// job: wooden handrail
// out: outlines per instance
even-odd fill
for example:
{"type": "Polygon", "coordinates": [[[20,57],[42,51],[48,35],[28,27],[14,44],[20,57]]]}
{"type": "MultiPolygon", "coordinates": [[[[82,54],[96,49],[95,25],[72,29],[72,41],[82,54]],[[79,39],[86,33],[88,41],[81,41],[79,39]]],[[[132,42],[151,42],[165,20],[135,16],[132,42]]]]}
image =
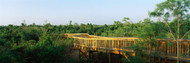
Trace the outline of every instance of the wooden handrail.
{"type": "MultiPolygon", "coordinates": [[[[119,51],[117,52],[126,51],[132,51],[132,49],[126,48],[124,47],[130,47],[131,45],[135,45],[137,39],[138,40],[141,38],[133,37],[104,37],[92,35],[90,35],[86,33],[76,33],[74,34],[65,34],[65,35],[75,39],[74,46],[77,47],[86,48],[84,47],[89,48],[96,50],[100,49],[114,51],[114,52],[119,51]],[[82,37],[82,34],[84,36],[90,36],[88,37],[84,37],[86,38],[82,37]],[[81,35],[81,36],[75,36],[77,35],[81,35]]],[[[156,51],[157,49],[157,53],[159,50],[159,54],[162,55],[164,54],[165,57],[175,57],[176,55],[177,47],[176,49],[177,44],[176,46],[176,41],[171,39],[157,39],[156,38],[158,47],[153,48],[153,52],[154,50],[156,51]],[[172,43],[173,44],[169,46],[168,43],[172,43]]],[[[178,49],[180,49],[180,53],[184,55],[184,58],[188,58],[190,61],[189,48],[190,50],[189,44],[190,46],[190,41],[189,39],[187,40],[180,40],[179,43],[180,41],[180,46],[182,46],[178,49]]]]}

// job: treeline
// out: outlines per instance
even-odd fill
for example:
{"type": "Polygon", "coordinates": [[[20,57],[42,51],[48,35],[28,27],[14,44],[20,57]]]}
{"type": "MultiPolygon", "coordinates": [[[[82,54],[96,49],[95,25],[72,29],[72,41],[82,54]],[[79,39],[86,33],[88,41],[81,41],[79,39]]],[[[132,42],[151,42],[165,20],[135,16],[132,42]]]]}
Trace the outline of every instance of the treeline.
{"type": "MultiPolygon", "coordinates": [[[[106,25],[108,24],[103,25],[99,25],[87,24],[80,24],[80,25],[76,23],[75,24],[71,24],[72,22],[71,20],[69,25],[62,25],[56,26],[61,30],[65,30],[62,32],[67,33],[88,33],[92,35],[104,36],[109,37],[139,37],[148,36],[152,38],[172,38],[172,37],[169,30],[167,25],[163,22],[159,20],[155,21],[154,19],[154,21],[149,18],[147,18],[136,23],[133,23],[129,18],[123,17],[125,18],[121,21],[114,21],[113,25],[106,25]]],[[[181,28],[180,35],[181,38],[185,33],[189,31],[190,27],[190,22],[189,20],[185,20],[183,25],[179,28],[181,28]]],[[[176,38],[177,34],[174,33],[177,33],[177,20],[174,20],[168,23],[172,31],[175,35],[174,35],[176,38]]],[[[190,38],[190,34],[187,34],[184,39],[186,39],[190,38]]]]}
{"type": "MultiPolygon", "coordinates": [[[[71,41],[69,42],[65,39],[64,41],[64,33],[87,33],[100,36],[115,37],[128,37],[155,38],[172,38],[168,29],[168,28],[163,22],[159,21],[153,21],[148,18],[138,22],[139,23],[133,23],[130,19],[125,17],[122,21],[116,21],[111,25],[102,25],[84,24],[80,24],[80,25],[76,23],[71,25],[72,21],[71,20],[69,25],[51,25],[50,23],[43,25],[34,25],[36,24],[27,25],[23,23],[22,24],[21,26],[13,25],[4,26],[0,26],[0,52],[0,60],[2,63],[6,63],[8,62],[13,63],[17,62],[22,63],[29,62],[33,63],[34,62],[46,62],[44,63],[51,62],[61,62],[66,61],[64,62],[69,62],[69,60],[67,54],[69,50],[68,46],[66,44],[70,43],[72,45],[71,41]]],[[[181,31],[181,36],[190,29],[190,21],[186,21],[185,25],[184,25],[180,28],[184,31],[181,31]]],[[[176,20],[173,21],[168,24],[170,25],[173,32],[177,32],[175,30],[177,26],[176,25],[176,20]]],[[[189,34],[184,38],[186,39],[190,38],[190,34],[189,34]]]]}

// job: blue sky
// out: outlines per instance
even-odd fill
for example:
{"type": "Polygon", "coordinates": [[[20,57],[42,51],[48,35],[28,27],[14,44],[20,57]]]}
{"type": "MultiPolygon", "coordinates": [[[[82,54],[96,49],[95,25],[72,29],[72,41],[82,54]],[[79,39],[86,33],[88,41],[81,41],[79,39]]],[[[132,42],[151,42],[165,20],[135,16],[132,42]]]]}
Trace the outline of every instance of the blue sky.
{"type": "Polygon", "coordinates": [[[106,24],[113,24],[114,21],[120,21],[124,18],[122,17],[127,17],[131,18],[131,21],[136,22],[148,17],[148,11],[152,11],[156,8],[156,4],[157,4],[166,0],[0,0],[0,25],[6,25],[11,24],[18,25],[25,20],[26,20],[27,25],[28,24],[34,23],[42,25],[42,24],[46,23],[43,21],[48,20],[46,21],[54,25],[67,24],[68,24],[70,20],[71,20],[80,24],[80,23],[84,23],[101,24],[99,25],[106,24]]]}

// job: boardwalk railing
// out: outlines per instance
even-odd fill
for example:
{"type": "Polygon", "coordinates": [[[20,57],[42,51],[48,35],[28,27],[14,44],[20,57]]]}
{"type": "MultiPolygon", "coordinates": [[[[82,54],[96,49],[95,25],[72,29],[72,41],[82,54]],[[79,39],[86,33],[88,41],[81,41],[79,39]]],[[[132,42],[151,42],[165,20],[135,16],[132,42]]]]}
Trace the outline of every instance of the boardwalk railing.
{"type": "MultiPolygon", "coordinates": [[[[104,37],[91,35],[84,33],[77,33],[75,34],[66,34],[67,37],[74,38],[74,47],[77,48],[90,48],[91,50],[100,51],[98,50],[104,51],[102,50],[106,51],[117,52],[120,52],[118,53],[123,52],[123,55],[125,51],[131,52],[135,52],[130,48],[128,48],[132,45],[136,45],[134,44],[137,43],[139,39],[140,38],[130,37],[104,37]]],[[[176,41],[168,39],[157,39],[156,41],[157,47],[152,47],[151,46],[151,51],[157,52],[162,56],[170,58],[174,58],[174,60],[177,56],[177,45],[176,41]]],[[[186,60],[190,60],[189,51],[190,53],[189,48],[190,50],[189,44],[190,46],[190,40],[180,40],[180,49],[179,47],[181,56],[180,58],[186,60]]],[[[147,52],[147,54],[149,49],[148,48],[147,52]]]]}

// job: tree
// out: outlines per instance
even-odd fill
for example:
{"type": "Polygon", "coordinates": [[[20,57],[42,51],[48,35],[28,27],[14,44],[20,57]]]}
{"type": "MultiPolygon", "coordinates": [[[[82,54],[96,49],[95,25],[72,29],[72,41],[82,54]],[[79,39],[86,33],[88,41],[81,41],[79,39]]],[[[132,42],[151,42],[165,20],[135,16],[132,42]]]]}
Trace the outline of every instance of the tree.
{"type": "Polygon", "coordinates": [[[159,4],[157,4],[157,8],[152,12],[150,12],[150,16],[154,17],[158,17],[160,19],[168,26],[170,34],[172,35],[173,40],[176,40],[177,44],[177,63],[179,63],[179,42],[180,38],[183,39],[190,31],[190,30],[185,33],[186,34],[181,34],[182,35],[184,36],[180,36],[180,35],[180,31],[181,33],[180,28],[181,30],[180,26],[182,26],[185,22],[185,20],[189,20],[190,14],[189,15],[190,5],[190,0],[168,0],[159,4]],[[170,25],[167,23],[170,21],[175,21],[173,20],[177,20],[177,31],[171,29],[170,25]]]}
{"type": "Polygon", "coordinates": [[[114,26],[115,24],[116,28],[124,26],[123,25],[123,23],[119,21],[114,21],[114,26]]]}
{"type": "Polygon", "coordinates": [[[22,26],[26,26],[26,20],[23,20],[23,23],[21,23],[22,26]]]}

